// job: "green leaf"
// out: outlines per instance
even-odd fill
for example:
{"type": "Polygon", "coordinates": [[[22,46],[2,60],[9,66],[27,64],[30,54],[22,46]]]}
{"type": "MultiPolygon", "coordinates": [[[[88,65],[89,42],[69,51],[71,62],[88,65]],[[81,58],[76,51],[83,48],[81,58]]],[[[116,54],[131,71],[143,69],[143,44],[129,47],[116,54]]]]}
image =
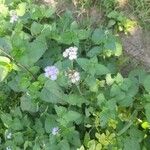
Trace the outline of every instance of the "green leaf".
{"type": "Polygon", "coordinates": [[[40,33],[42,30],[43,26],[40,24],[36,22],[33,22],[31,26],[31,33],[32,35],[36,35],[40,34],[40,33]]]}
{"type": "Polygon", "coordinates": [[[21,145],[20,146],[24,143],[23,134],[24,133],[18,132],[14,134],[13,135],[14,139],[14,143],[17,145],[21,145]]]}
{"type": "Polygon", "coordinates": [[[65,140],[60,141],[59,144],[60,145],[58,145],[60,150],[70,150],[70,146],[67,140],[63,139],[65,140]]]}
{"type": "Polygon", "coordinates": [[[150,75],[147,75],[147,76],[144,80],[143,84],[146,91],[150,93],[150,75]]]}
{"type": "Polygon", "coordinates": [[[43,6],[43,11],[42,9],[43,15],[44,17],[48,18],[52,17],[52,16],[55,12],[56,11],[54,7],[48,6],[48,8],[46,7],[45,9],[43,6]]]}
{"type": "Polygon", "coordinates": [[[21,97],[21,109],[24,111],[26,111],[34,113],[38,111],[38,106],[33,100],[30,96],[25,95],[21,97]]]}
{"type": "Polygon", "coordinates": [[[100,29],[95,29],[92,35],[92,40],[94,43],[95,44],[99,44],[103,43],[106,39],[106,36],[104,30],[100,29]]]}
{"type": "Polygon", "coordinates": [[[24,2],[20,3],[19,3],[17,7],[17,10],[16,11],[18,16],[23,16],[25,14],[26,10],[26,5],[28,5],[24,2]]]}
{"type": "Polygon", "coordinates": [[[105,66],[101,64],[97,64],[95,65],[96,75],[104,75],[110,73],[109,69],[105,66]]]}
{"type": "Polygon", "coordinates": [[[44,101],[51,103],[60,103],[64,101],[65,96],[62,90],[55,81],[51,81],[49,78],[48,82],[47,80],[40,94],[41,99],[44,101]]]}
{"type": "Polygon", "coordinates": [[[94,74],[98,75],[102,75],[106,74],[110,72],[107,68],[108,67],[103,66],[105,65],[99,64],[98,64],[97,60],[94,56],[92,59],[80,58],[77,59],[77,62],[82,69],[92,75],[96,75],[94,74]]]}
{"type": "Polygon", "coordinates": [[[70,144],[76,147],[80,147],[81,145],[80,136],[79,132],[75,131],[76,130],[72,130],[68,133],[66,133],[65,137],[66,136],[68,141],[70,142],[68,143],[72,143],[70,144]]]}
{"type": "Polygon", "coordinates": [[[117,42],[115,42],[116,48],[114,54],[115,56],[119,57],[122,53],[122,47],[121,43],[117,42]]]}
{"type": "Polygon", "coordinates": [[[9,58],[4,56],[0,56],[0,63],[4,63],[9,64],[10,63],[10,59],[9,58]]]}
{"type": "Polygon", "coordinates": [[[132,138],[128,137],[127,136],[124,140],[124,150],[131,150],[129,149],[134,150],[141,150],[140,145],[137,140],[137,139],[132,138]]]}
{"type": "Polygon", "coordinates": [[[79,58],[78,57],[77,62],[84,71],[86,71],[90,68],[88,68],[89,64],[89,60],[85,58],[79,58]]]}
{"type": "Polygon", "coordinates": [[[65,31],[67,32],[63,32],[60,36],[60,40],[57,40],[60,42],[65,44],[69,44],[67,45],[74,43],[74,44],[78,44],[79,42],[79,41],[78,37],[76,33],[72,31],[65,31]]]}
{"type": "Polygon", "coordinates": [[[10,59],[9,58],[4,56],[0,56],[0,82],[2,82],[6,77],[8,73],[11,69],[10,64],[10,59]]]}
{"type": "Polygon", "coordinates": [[[87,150],[95,150],[96,146],[96,141],[94,140],[92,140],[88,142],[88,147],[89,149],[87,150]]]}
{"type": "Polygon", "coordinates": [[[82,96],[75,94],[69,94],[68,96],[67,94],[65,101],[69,103],[71,105],[75,105],[76,106],[81,107],[82,104],[86,102],[86,101],[82,96]]]}
{"type": "Polygon", "coordinates": [[[95,78],[92,76],[88,76],[85,80],[85,81],[88,86],[90,90],[90,91],[94,92],[98,92],[98,85],[95,78]]]}
{"type": "Polygon", "coordinates": [[[65,107],[61,106],[54,105],[56,106],[54,107],[56,112],[59,117],[62,117],[67,111],[67,109],[65,107]]]}
{"type": "Polygon", "coordinates": [[[12,123],[11,126],[12,129],[16,131],[22,130],[23,128],[23,124],[20,119],[16,118],[15,118],[12,123]]]}
{"type": "Polygon", "coordinates": [[[6,114],[2,113],[0,116],[1,119],[5,127],[10,128],[10,127],[12,123],[13,122],[12,117],[10,114],[4,113],[6,114]]]}
{"type": "Polygon", "coordinates": [[[39,60],[45,52],[47,48],[47,45],[44,37],[40,36],[36,38],[33,42],[29,43],[27,48],[22,55],[19,61],[24,65],[29,66],[33,65],[33,64],[39,60]]]}
{"type": "Polygon", "coordinates": [[[96,146],[96,149],[94,150],[101,150],[102,148],[102,146],[99,142],[96,146]]]}
{"type": "Polygon", "coordinates": [[[82,28],[81,30],[77,30],[77,33],[79,40],[84,40],[89,38],[90,32],[89,30],[84,30],[86,29],[83,30],[82,28]]]}
{"type": "Polygon", "coordinates": [[[71,111],[68,111],[65,115],[64,113],[63,119],[67,121],[65,122],[69,122],[67,123],[72,122],[76,122],[77,123],[80,118],[81,120],[82,115],[78,112],[70,110],[71,111]]]}
{"type": "Polygon", "coordinates": [[[92,48],[87,54],[88,57],[93,57],[98,55],[102,53],[103,50],[102,47],[98,46],[96,46],[92,48]]]}
{"type": "Polygon", "coordinates": [[[48,115],[46,118],[44,126],[45,128],[46,133],[49,133],[47,134],[51,133],[51,132],[53,128],[58,126],[58,125],[55,119],[56,119],[56,117],[51,115],[48,115]]]}
{"type": "Polygon", "coordinates": [[[0,82],[2,82],[6,77],[9,71],[8,67],[7,67],[0,65],[0,82]]]}
{"type": "Polygon", "coordinates": [[[8,39],[4,37],[2,38],[0,38],[0,49],[0,54],[3,54],[3,52],[1,52],[2,51],[6,52],[6,53],[11,51],[12,49],[12,45],[9,39],[8,39]]]}

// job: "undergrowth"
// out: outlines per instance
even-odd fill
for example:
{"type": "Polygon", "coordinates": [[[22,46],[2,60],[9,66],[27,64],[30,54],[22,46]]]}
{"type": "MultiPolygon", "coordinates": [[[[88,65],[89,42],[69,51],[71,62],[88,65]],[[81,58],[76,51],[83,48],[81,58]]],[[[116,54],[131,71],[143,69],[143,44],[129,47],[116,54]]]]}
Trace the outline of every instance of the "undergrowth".
{"type": "Polygon", "coordinates": [[[89,27],[82,28],[75,19],[70,11],[64,12],[61,16],[57,14],[55,8],[42,5],[36,4],[29,0],[16,0],[12,1],[6,0],[1,0],[0,5],[1,9],[0,14],[1,22],[0,31],[0,100],[0,149],[5,150],[100,150],[149,150],[150,137],[149,133],[150,125],[150,74],[141,69],[132,70],[125,78],[120,72],[120,62],[122,57],[122,46],[120,41],[112,28],[116,28],[117,32],[121,25],[123,33],[127,31],[122,21],[124,17],[113,10],[107,16],[116,23],[109,27],[101,25],[94,29],[89,27]],[[119,20],[116,15],[121,16],[119,20]]]}

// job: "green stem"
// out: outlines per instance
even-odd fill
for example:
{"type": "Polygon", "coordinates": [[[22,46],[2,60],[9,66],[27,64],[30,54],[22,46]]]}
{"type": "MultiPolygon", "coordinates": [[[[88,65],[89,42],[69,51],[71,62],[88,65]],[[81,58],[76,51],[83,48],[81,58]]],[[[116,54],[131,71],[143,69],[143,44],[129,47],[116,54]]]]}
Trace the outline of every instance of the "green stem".
{"type": "Polygon", "coordinates": [[[123,128],[124,129],[122,129],[116,134],[119,136],[126,132],[133,123],[134,119],[137,114],[137,110],[135,110],[132,114],[129,121],[123,128]]]}
{"type": "Polygon", "coordinates": [[[1,52],[5,55],[11,60],[15,62],[17,66],[25,70],[31,74],[34,80],[36,80],[36,79],[33,73],[25,66],[16,61],[13,57],[4,51],[5,50],[0,49],[1,52]]]}
{"type": "Polygon", "coordinates": [[[80,89],[79,85],[76,84],[78,90],[81,96],[83,96],[83,94],[80,89]]]}

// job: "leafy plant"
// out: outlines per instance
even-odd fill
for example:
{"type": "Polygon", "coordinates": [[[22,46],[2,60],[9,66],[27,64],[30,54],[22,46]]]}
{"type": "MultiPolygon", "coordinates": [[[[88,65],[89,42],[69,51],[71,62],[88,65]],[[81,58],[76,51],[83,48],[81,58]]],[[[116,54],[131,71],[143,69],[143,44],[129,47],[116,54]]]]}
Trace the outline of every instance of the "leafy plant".
{"type": "Polygon", "coordinates": [[[31,2],[33,1],[22,1],[17,0],[13,1],[0,1],[4,11],[0,13],[2,26],[0,32],[0,69],[1,73],[0,78],[0,88],[1,86],[0,97],[0,149],[13,150],[43,150],[79,150],[130,149],[149,149],[149,121],[150,123],[149,108],[150,88],[148,83],[150,82],[149,74],[142,70],[135,70],[130,73],[128,77],[124,77],[119,73],[118,62],[118,58],[122,53],[122,47],[120,42],[117,37],[103,27],[92,29],[81,29],[79,24],[75,22],[71,13],[67,11],[60,17],[55,13],[55,9],[44,5],[38,5],[31,2]]]}

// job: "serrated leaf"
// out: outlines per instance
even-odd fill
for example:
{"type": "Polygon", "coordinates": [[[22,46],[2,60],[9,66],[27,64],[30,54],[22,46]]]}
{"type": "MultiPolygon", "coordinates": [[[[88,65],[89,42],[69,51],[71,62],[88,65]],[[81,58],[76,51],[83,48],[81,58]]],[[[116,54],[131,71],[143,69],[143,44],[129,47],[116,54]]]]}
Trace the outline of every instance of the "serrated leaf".
{"type": "Polygon", "coordinates": [[[59,103],[63,102],[63,101],[65,97],[65,96],[62,90],[59,86],[55,81],[51,81],[49,78],[48,82],[47,80],[41,92],[40,96],[42,100],[50,103],[59,103]]]}
{"type": "Polygon", "coordinates": [[[9,114],[5,113],[5,115],[3,112],[0,116],[1,119],[5,127],[10,128],[13,121],[12,116],[9,114]]]}
{"type": "Polygon", "coordinates": [[[42,30],[43,26],[40,24],[36,22],[33,22],[31,26],[31,34],[34,35],[38,35],[42,30]]]}
{"type": "Polygon", "coordinates": [[[86,101],[83,97],[76,94],[70,94],[66,96],[65,101],[69,103],[71,105],[75,105],[81,107],[82,104],[86,102],[86,101]]]}
{"type": "Polygon", "coordinates": [[[98,55],[101,54],[103,49],[101,48],[103,47],[97,46],[93,47],[87,54],[88,57],[93,57],[98,55]]]}
{"type": "Polygon", "coordinates": [[[100,29],[95,29],[92,35],[92,40],[94,43],[95,44],[99,44],[103,43],[106,39],[106,36],[104,30],[100,29]]]}
{"type": "Polygon", "coordinates": [[[45,124],[44,125],[46,133],[51,133],[53,128],[58,126],[58,125],[55,119],[56,119],[56,117],[51,115],[48,115],[45,120],[45,124]]]}
{"type": "Polygon", "coordinates": [[[59,149],[62,150],[70,150],[70,146],[67,140],[63,139],[65,140],[63,140],[59,142],[59,149]]]}
{"type": "Polygon", "coordinates": [[[84,30],[86,29],[83,30],[82,28],[81,30],[77,30],[77,33],[79,40],[84,40],[89,38],[90,32],[89,30],[84,30]]]}
{"type": "Polygon", "coordinates": [[[70,122],[76,122],[83,116],[81,114],[75,111],[69,110],[71,111],[68,111],[65,115],[64,113],[63,119],[67,120],[65,121],[69,123],[70,122]]]}
{"type": "Polygon", "coordinates": [[[77,62],[84,71],[86,71],[90,68],[88,68],[89,64],[89,60],[85,58],[79,58],[78,57],[77,62]]]}
{"type": "Polygon", "coordinates": [[[98,64],[97,60],[96,60],[94,56],[92,59],[80,58],[77,59],[77,62],[83,70],[87,72],[92,75],[96,75],[94,74],[98,75],[102,75],[106,74],[110,72],[108,69],[108,68],[101,64],[98,64]]]}
{"type": "Polygon", "coordinates": [[[76,33],[72,31],[67,31],[63,33],[62,33],[60,37],[60,40],[58,39],[59,42],[66,44],[69,44],[67,45],[74,43],[74,44],[78,44],[79,42],[79,41],[78,37],[76,33]]]}
{"type": "Polygon", "coordinates": [[[34,64],[34,63],[38,61],[45,52],[47,48],[47,45],[45,40],[44,37],[40,36],[36,38],[37,39],[32,42],[28,44],[28,48],[27,46],[26,49],[20,58],[20,60],[19,60],[23,65],[30,66],[34,64]]]}
{"type": "Polygon", "coordinates": [[[88,86],[90,90],[90,91],[95,92],[99,91],[98,90],[98,85],[95,78],[92,76],[90,76],[86,78],[85,81],[88,86]]]}
{"type": "Polygon", "coordinates": [[[34,113],[38,111],[38,105],[35,103],[34,102],[32,98],[29,96],[25,95],[21,97],[21,109],[24,111],[26,111],[34,113]]]}
{"type": "Polygon", "coordinates": [[[130,150],[128,149],[135,150],[141,150],[140,145],[136,139],[128,137],[126,137],[124,141],[124,150],[130,150]]]}

